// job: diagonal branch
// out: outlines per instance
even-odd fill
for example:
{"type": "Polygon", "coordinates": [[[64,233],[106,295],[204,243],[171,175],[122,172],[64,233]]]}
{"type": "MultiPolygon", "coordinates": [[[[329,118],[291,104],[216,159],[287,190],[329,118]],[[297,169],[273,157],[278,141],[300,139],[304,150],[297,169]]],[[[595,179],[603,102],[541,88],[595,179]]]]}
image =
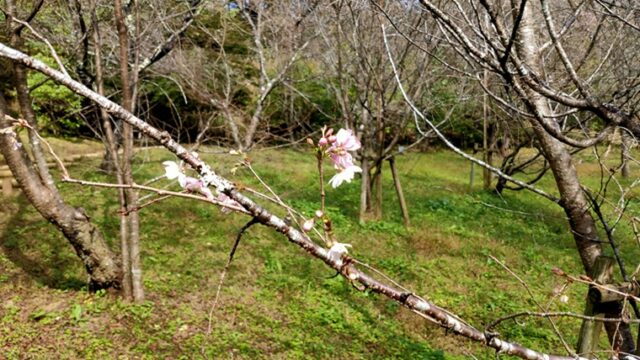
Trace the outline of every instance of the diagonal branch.
{"type": "Polygon", "coordinates": [[[216,187],[220,191],[239,203],[260,223],[272,228],[286,236],[290,241],[303,249],[312,256],[320,260],[353,283],[393,300],[421,316],[435,320],[437,324],[453,333],[486,345],[503,354],[511,355],[530,360],[568,360],[577,358],[570,356],[550,355],[527,348],[521,345],[503,340],[492,334],[488,334],[469,325],[438,306],[410,292],[402,290],[395,286],[381,282],[357,267],[355,261],[346,255],[341,258],[329,256],[329,251],[313,242],[307,235],[290,226],[282,219],[268,211],[240,192],[232,182],[216,174],[206,163],[172,139],[167,132],[158,130],[115,103],[99,95],[80,83],[49,67],[40,61],[0,43],[0,57],[11,59],[48,76],[67,87],[79,95],[89,98],[107,111],[140,130],[144,134],[159,142],[198,172],[205,182],[216,187]]]}

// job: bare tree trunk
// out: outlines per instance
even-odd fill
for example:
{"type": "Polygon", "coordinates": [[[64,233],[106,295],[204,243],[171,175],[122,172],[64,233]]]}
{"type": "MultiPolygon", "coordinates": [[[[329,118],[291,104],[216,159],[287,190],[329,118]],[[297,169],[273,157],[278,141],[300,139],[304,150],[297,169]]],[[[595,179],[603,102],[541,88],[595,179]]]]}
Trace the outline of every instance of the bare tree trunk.
{"type": "MultiPolygon", "coordinates": [[[[486,163],[492,166],[492,154],[490,146],[491,142],[489,138],[488,110],[487,94],[483,94],[483,155],[485,163],[486,163]]],[[[483,186],[485,190],[491,189],[492,177],[492,173],[488,168],[484,167],[483,170],[483,186]]],[[[484,86],[487,87],[488,72],[485,68],[483,78],[484,86]]]]}
{"type": "MultiPolygon", "coordinates": [[[[561,205],[567,214],[585,270],[589,273],[597,257],[601,255],[602,250],[600,244],[594,219],[589,211],[589,204],[582,191],[576,169],[570,153],[562,143],[551,135],[540,125],[539,121],[546,121],[553,127],[558,127],[557,123],[549,121],[549,107],[545,98],[532,90],[522,90],[524,86],[519,88],[524,92],[526,104],[534,114],[538,116],[538,120],[531,119],[532,127],[544,153],[550,164],[561,198],[561,205]]],[[[535,25],[530,5],[527,5],[520,30],[521,41],[517,42],[520,55],[529,67],[539,70],[539,55],[537,51],[537,45],[535,31],[535,25]]],[[[516,86],[520,85],[516,80],[516,86]]]]}
{"type": "MultiPolygon", "coordinates": [[[[26,69],[22,64],[13,63],[13,78],[21,113],[24,118],[34,129],[38,128],[35,114],[31,102],[27,80],[26,69]]],[[[34,130],[28,129],[30,146],[33,158],[37,167],[38,173],[46,187],[53,191],[57,191],[52,177],[49,172],[47,162],[38,137],[34,130]]],[[[10,19],[16,16],[15,2],[10,0],[6,2],[8,10],[9,19],[7,19],[7,23],[10,34],[10,43],[12,47],[19,49],[22,48],[21,27],[13,28],[10,19]]]]}
{"type": "Polygon", "coordinates": [[[361,163],[362,171],[362,178],[360,194],[360,203],[359,220],[361,224],[367,220],[368,206],[369,202],[370,174],[369,161],[367,157],[363,155],[363,158],[361,163]]]}
{"type": "MultiPolygon", "coordinates": [[[[128,243],[128,224],[126,212],[126,201],[125,190],[119,187],[118,194],[120,208],[119,212],[120,222],[121,256],[123,277],[122,278],[122,292],[125,299],[132,299],[132,291],[130,265],[130,259],[128,243]]],[[[121,185],[124,184],[122,168],[117,155],[117,145],[113,129],[109,115],[104,108],[99,107],[100,114],[104,136],[103,140],[106,151],[101,169],[107,160],[107,165],[115,175],[117,183],[121,185]]],[[[95,65],[97,93],[104,97],[104,87],[101,48],[101,41],[100,30],[97,21],[94,7],[92,15],[95,61],[95,65]]]]}
{"type": "MultiPolygon", "coordinates": [[[[514,85],[524,100],[530,111],[536,115],[537,119],[530,120],[535,134],[549,163],[557,185],[561,199],[560,203],[566,214],[586,273],[591,273],[596,260],[602,253],[601,247],[594,218],[589,210],[590,206],[582,190],[576,169],[569,151],[559,140],[549,134],[539,122],[545,121],[548,126],[559,128],[557,123],[549,120],[550,110],[546,98],[531,89],[523,87],[518,79],[514,79],[514,85]]],[[[516,41],[518,52],[527,66],[540,72],[540,62],[535,32],[535,20],[532,15],[531,5],[529,3],[525,8],[519,33],[520,40],[516,41]]],[[[632,353],[635,348],[631,334],[622,334],[622,328],[614,334],[609,332],[612,327],[607,327],[610,338],[617,337],[610,343],[617,346],[614,350],[632,353]]],[[[619,318],[621,313],[614,316],[619,318]]]]}
{"type": "MultiPolygon", "coordinates": [[[[89,276],[89,285],[91,289],[119,288],[121,283],[121,273],[119,269],[117,258],[108,247],[101,233],[81,208],[74,208],[66,204],[61,197],[50,173],[37,131],[38,126],[28,89],[26,68],[21,64],[13,63],[13,70],[14,81],[17,97],[22,115],[32,128],[29,132],[29,139],[31,151],[35,162],[35,167],[24,148],[15,148],[14,140],[9,136],[0,136],[0,149],[16,180],[23,190],[26,197],[41,215],[58,227],[69,241],[84,264],[89,276]]],[[[10,40],[13,46],[19,46],[22,42],[19,28],[12,28],[10,21],[7,27],[10,32],[10,40]]],[[[0,129],[11,125],[5,119],[6,105],[3,94],[0,94],[0,129]]],[[[15,6],[13,1],[7,1],[7,9],[10,17],[15,14],[15,6]]],[[[40,8],[37,3],[35,10],[40,8]]]]}
{"type": "Polygon", "coordinates": [[[370,212],[375,220],[380,220],[382,217],[382,205],[383,201],[382,196],[383,196],[382,183],[382,174],[381,163],[375,165],[375,170],[372,176],[371,183],[371,193],[372,195],[370,212]]]}
{"type": "MultiPolygon", "coordinates": [[[[60,197],[56,189],[45,186],[42,179],[35,171],[32,163],[23,147],[17,149],[11,134],[1,134],[0,139],[0,150],[19,185],[27,198],[39,213],[58,228],[69,241],[84,264],[90,279],[89,287],[93,290],[111,288],[119,288],[122,274],[116,257],[108,247],[100,231],[91,221],[82,208],[74,208],[65,203],[60,197]]],[[[0,128],[5,128],[11,125],[5,118],[5,102],[2,94],[0,94],[0,128]]]]}
{"type": "MultiPolygon", "coordinates": [[[[122,241],[123,259],[126,253],[129,257],[128,261],[123,260],[123,264],[128,263],[129,267],[124,270],[130,272],[131,280],[131,292],[134,301],[139,302],[144,301],[144,293],[142,287],[142,272],[140,267],[139,240],[139,217],[136,209],[137,203],[137,192],[133,189],[125,189],[126,208],[128,219],[127,236],[122,241]]],[[[133,100],[128,61],[129,57],[129,38],[122,10],[122,5],[121,0],[115,0],[115,17],[119,40],[120,74],[122,85],[123,108],[130,112],[133,112],[133,100]]],[[[133,145],[133,127],[126,122],[123,126],[123,149],[122,176],[124,183],[129,185],[134,183],[132,173],[133,145]]],[[[125,297],[127,293],[125,290],[125,297]]]]}

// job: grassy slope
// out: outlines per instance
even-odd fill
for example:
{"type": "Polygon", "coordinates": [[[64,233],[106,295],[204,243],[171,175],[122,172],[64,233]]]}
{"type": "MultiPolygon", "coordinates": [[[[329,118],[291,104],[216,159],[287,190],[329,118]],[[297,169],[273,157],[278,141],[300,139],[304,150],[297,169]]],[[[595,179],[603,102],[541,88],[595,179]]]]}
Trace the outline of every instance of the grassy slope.
{"type": "MultiPolygon", "coordinates": [[[[0,344],[1,358],[51,358],[199,358],[203,352],[212,358],[458,358],[470,353],[482,358],[494,357],[491,351],[461,339],[448,336],[394,304],[372,294],[361,293],[273,231],[253,226],[243,240],[222,292],[221,303],[213,315],[211,335],[206,335],[208,310],[236,231],[248,220],[237,214],[225,215],[207,204],[175,199],[159,203],[142,210],[144,275],[148,301],[140,305],[127,304],[105,293],[91,294],[82,289],[85,275],[71,248],[51,226],[38,217],[23,198],[4,199],[0,215],[0,344]]],[[[404,156],[397,159],[415,228],[403,230],[390,181],[386,178],[384,220],[360,225],[356,221],[359,182],[328,190],[328,205],[340,240],[354,245],[353,254],[398,279],[413,290],[454,311],[478,327],[504,314],[537,308],[522,286],[489,258],[489,253],[509,264],[530,286],[537,302],[548,303],[552,289],[561,281],[550,273],[555,265],[577,275],[582,270],[560,208],[528,193],[508,193],[502,198],[468,187],[468,164],[451,154],[440,152],[404,156]]],[[[313,156],[292,151],[263,151],[252,154],[255,168],[291,204],[310,215],[318,206],[313,156]]],[[[70,202],[84,207],[112,241],[115,249],[118,229],[116,196],[112,190],[60,185],[70,202]]],[[[546,321],[529,319],[509,322],[499,329],[506,338],[548,351],[561,351],[561,345],[546,321]]],[[[142,152],[136,178],[141,182],[162,173],[161,161],[172,158],[162,151],[142,152]]],[[[551,309],[581,312],[585,288],[573,284],[568,290],[569,304],[552,303],[551,309]]],[[[78,178],[109,181],[94,171],[100,160],[86,160],[70,170],[78,178]]],[[[575,343],[576,320],[559,320],[558,324],[570,345],[575,343]]],[[[228,175],[236,157],[206,155],[228,175]]],[[[243,169],[232,178],[244,185],[258,186],[243,169]]],[[[629,232],[622,228],[618,236],[628,248],[633,244],[629,232]]],[[[595,169],[586,165],[583,170],[596,182],[595,169]]],[[[543,185],[551,188],[550,178],[543,185]]]]}

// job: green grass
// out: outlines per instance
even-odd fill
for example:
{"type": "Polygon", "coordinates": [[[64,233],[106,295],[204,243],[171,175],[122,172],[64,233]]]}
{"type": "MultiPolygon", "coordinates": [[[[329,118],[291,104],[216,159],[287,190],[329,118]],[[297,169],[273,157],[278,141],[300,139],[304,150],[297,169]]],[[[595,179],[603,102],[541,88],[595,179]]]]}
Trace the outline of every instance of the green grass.
{"type": "MultiPolygon", "coordinates": [[[[221,301],[211,320],[211,333],[207,336],[208,314],[224,264],[237,232],[248,219],[238,214],[226,215],[204,203],[172,198],[141,210],[143,271],[147,300],[144,304],[129,304],[108,293],[88,293],[84,286],[87,276],[68,243],[20,197],[2,200],[5,205],[0,211],[0,346],[4,358],[170,358],[230,358],[425,359],[464,358],[470,353],[480,358],[492,358],[495,354],[479,345],[451,336],[376,294],[361,292],[272,230],[256,226],[248,230],[241,243],[222,290],[221,301]]],[[[522,285],[488,256],[499,258],[527,282],[539,303],[546,304],[554,287],[563,282],[550,272],[554,266],[579,275],[582,268],[561,209],[549,201],[526,192],[506,192],[502,197],[468,186],[468,164],[449,152],[404,155],[397,160],[410,210],[412,229],[403,229],[390,177],[384,177],[384,219],[358,224],[359,181],[327,191],[327,204],[339,241],[353,244],[352,255],[382,270],[417,293],[453,311],[479,328],[498,317],[522,310],[538,310],[522,285]]],[[[319,199],[312,155],[289,150],[251,153],[253,166],[283,199],[309,216],[318,208],[319,199]]],[[[115,250],[118,242],[117,194],[112,190],[61,184],[60,188],[70,203],[83,207],[104,232],[115,250]]],[[[562,345],[545,320],[525,319],[506,322],[498,329],[505,338],[545,351],[562,352],[562,345]]],[[[231,169],[241,158],[227,155],[202,155],[221,172],[241,185],[263,190],[244,168],[231,175],[231,169]]],[[[161,161],[173,158],[164,151],[156,150],[139,154],[135,177],[141,183],[162,173],[161,161]]],[[[583,312],[585,287],[575,284],[568,287],[569,303],[552,302],[550,310],[583,312]]],[[[96,171],[100,159],[88,159],[70,168],[73,176],[89,180],[112,181],[96,171]]],[[[575,344],[578,320],[564,319],[556,321],[568,344],[575,344]]],[[[632,233],[622,226],[617,235],[624,249],[633,249],[632,233]]],[[[590,186],[597,186],[597,171],[586,166],[580,168],[590,186]]],[[[541,186],[552,192],[552,179],[544,179],[541,186]]],[[[638,255],[636,250],[624,253],[629,263],[638,255]]]]}

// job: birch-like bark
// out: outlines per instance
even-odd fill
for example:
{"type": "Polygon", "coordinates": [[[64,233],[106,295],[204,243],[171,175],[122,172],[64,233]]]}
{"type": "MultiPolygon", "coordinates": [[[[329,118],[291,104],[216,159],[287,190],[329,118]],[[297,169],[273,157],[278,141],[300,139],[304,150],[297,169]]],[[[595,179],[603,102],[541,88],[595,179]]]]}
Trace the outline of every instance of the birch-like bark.
{"type": "Polygon", "coordinates": [[[632,161],[631,154],[631,149],[635,141],[632,135],[627,132],[626,129],[621,129],[620,133],[621,137],[621,174],[623,178],[630,178],[630,162],[632,161]]]}

